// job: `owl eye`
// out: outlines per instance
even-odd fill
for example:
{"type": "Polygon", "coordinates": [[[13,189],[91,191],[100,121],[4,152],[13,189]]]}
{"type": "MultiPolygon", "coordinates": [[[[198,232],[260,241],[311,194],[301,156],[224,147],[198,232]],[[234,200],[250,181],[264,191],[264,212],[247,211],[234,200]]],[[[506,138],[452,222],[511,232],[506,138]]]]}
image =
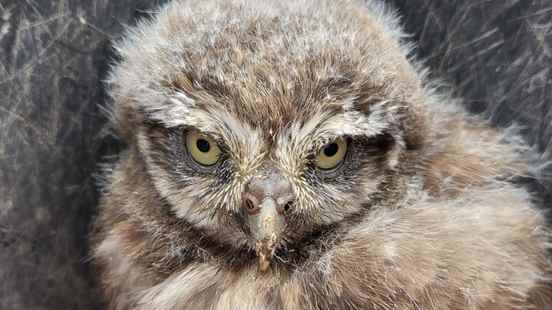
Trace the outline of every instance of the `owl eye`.
{"type": "Polygon", "coordinates": [[[221,150],[217,144],[213,139],[202,133],[197,131],[189,131],[186,135],[185,141],[188,152],[195,161],[200,164],[204,166],[211,166],[218,162],[221,154],[221,150]]]}
{"type": "Polygon", "coordinates": [[[338,138],[337,139],[323,146],[320,151],[316,157],[315,163],[317,167],[323,170],[329,170],[334,168],[338,166],[343,160],[346,154],[348,145],[344,138],[338,138]]]}

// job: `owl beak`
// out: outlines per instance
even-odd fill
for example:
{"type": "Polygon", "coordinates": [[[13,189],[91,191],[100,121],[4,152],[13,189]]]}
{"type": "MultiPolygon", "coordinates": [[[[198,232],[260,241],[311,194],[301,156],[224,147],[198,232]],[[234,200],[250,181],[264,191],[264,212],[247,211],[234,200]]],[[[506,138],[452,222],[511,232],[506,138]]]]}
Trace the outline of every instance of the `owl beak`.
{"type": "Polygon", "coordinates": [[[261,169],[256,176],[254,176],[246,186],[243,198],[243,205],[248,215],[247,219],[249,226],[250,232],[255,241],[255,246],[258,258],[259,266],[259,271],[264,272],[269,268],[272,258],[276,250],[284,231],[286,223],[285,221],[286,215],[290,210],[294,198],[294,194],[290,183],[277,169],[261,169]]]}
{"type": "Polygon", "coordinates": [[[256,241],[256,246],[255,244],[259,265],[259,269],[261,272],[265,272],[269,266],[285,225],[282,215],[278,213],[277,205],[273,198],[267,197],[259,206],[254,214],[249,214],[248,220],[250,229],[256,241]]]}

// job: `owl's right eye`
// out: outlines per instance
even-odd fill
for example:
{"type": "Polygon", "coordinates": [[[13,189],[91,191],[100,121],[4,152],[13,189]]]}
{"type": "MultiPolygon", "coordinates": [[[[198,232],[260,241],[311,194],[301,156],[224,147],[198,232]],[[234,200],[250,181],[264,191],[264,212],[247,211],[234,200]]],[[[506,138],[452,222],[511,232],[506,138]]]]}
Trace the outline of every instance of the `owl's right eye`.
{"type": "Polygon", "coordinates": [[[317,156],[315,163],[318,168],[324,170],[330,170],[336,168],[344,159],[347,152],[347,141],[343,138],[339,138],[322,147],[317,156]]]}
{"type": "Polygon", "coordinates": [[[221,151],[216,141],[208,136],[200,132],[196,131],[188,131],[186,134],[185,142],[188,153],[190,154],[194,161],[204,166],[211,166],[217,163],[221,155],[221,151]]]}

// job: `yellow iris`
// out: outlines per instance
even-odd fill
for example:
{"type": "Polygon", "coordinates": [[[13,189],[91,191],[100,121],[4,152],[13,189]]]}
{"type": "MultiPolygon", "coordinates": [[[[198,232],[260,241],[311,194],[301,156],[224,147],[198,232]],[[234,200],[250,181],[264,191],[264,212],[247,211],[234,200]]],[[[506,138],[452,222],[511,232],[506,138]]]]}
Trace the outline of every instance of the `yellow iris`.
{"type": "Polygon", "coordinates": [[[218,162],[221,154],[221,151],[217,144],[213,139],[202,133],[197,131],[189,131],[186,135],[185,141],[187,150],[194,160],[198,163],[205,166],[209,166],[213,165],[218,162]]]}
{"type": "Polygon", "coordinates": [[[316,157],[316,166],[321,169],[325,170],[329,170],[334,168],[338,166],[343,160],[346,154],[347,150],[347,142],[342,138],[337,138],[337,139],[323,146],[322,148],[316,157]]]}

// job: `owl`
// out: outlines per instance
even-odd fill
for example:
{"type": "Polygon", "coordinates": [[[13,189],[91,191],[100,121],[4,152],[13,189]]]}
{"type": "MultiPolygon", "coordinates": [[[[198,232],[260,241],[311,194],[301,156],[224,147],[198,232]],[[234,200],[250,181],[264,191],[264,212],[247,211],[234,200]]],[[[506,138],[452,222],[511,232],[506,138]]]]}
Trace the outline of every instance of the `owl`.
{"type": "Polygon", "coordinates": [[[527,174],[526,148],[514,131],[493,129],[482,119],[467,114],[454,99],[427,77],[427,71],[416,59],[395,13],[374,0],[225,0],[174,0],[132,29],[115,45],[121,61],[113,65],[108,83],[115,127],[127,147],[107,179],[91,240],[98,281],[109,309],[206,309],[219,310],[242,309],[372,309],[376,310],[405,309],[549,309],[551,264],[546,254],[550,243],[542,212],[533,206],[528,192],[511,181],[527,174]]]}

